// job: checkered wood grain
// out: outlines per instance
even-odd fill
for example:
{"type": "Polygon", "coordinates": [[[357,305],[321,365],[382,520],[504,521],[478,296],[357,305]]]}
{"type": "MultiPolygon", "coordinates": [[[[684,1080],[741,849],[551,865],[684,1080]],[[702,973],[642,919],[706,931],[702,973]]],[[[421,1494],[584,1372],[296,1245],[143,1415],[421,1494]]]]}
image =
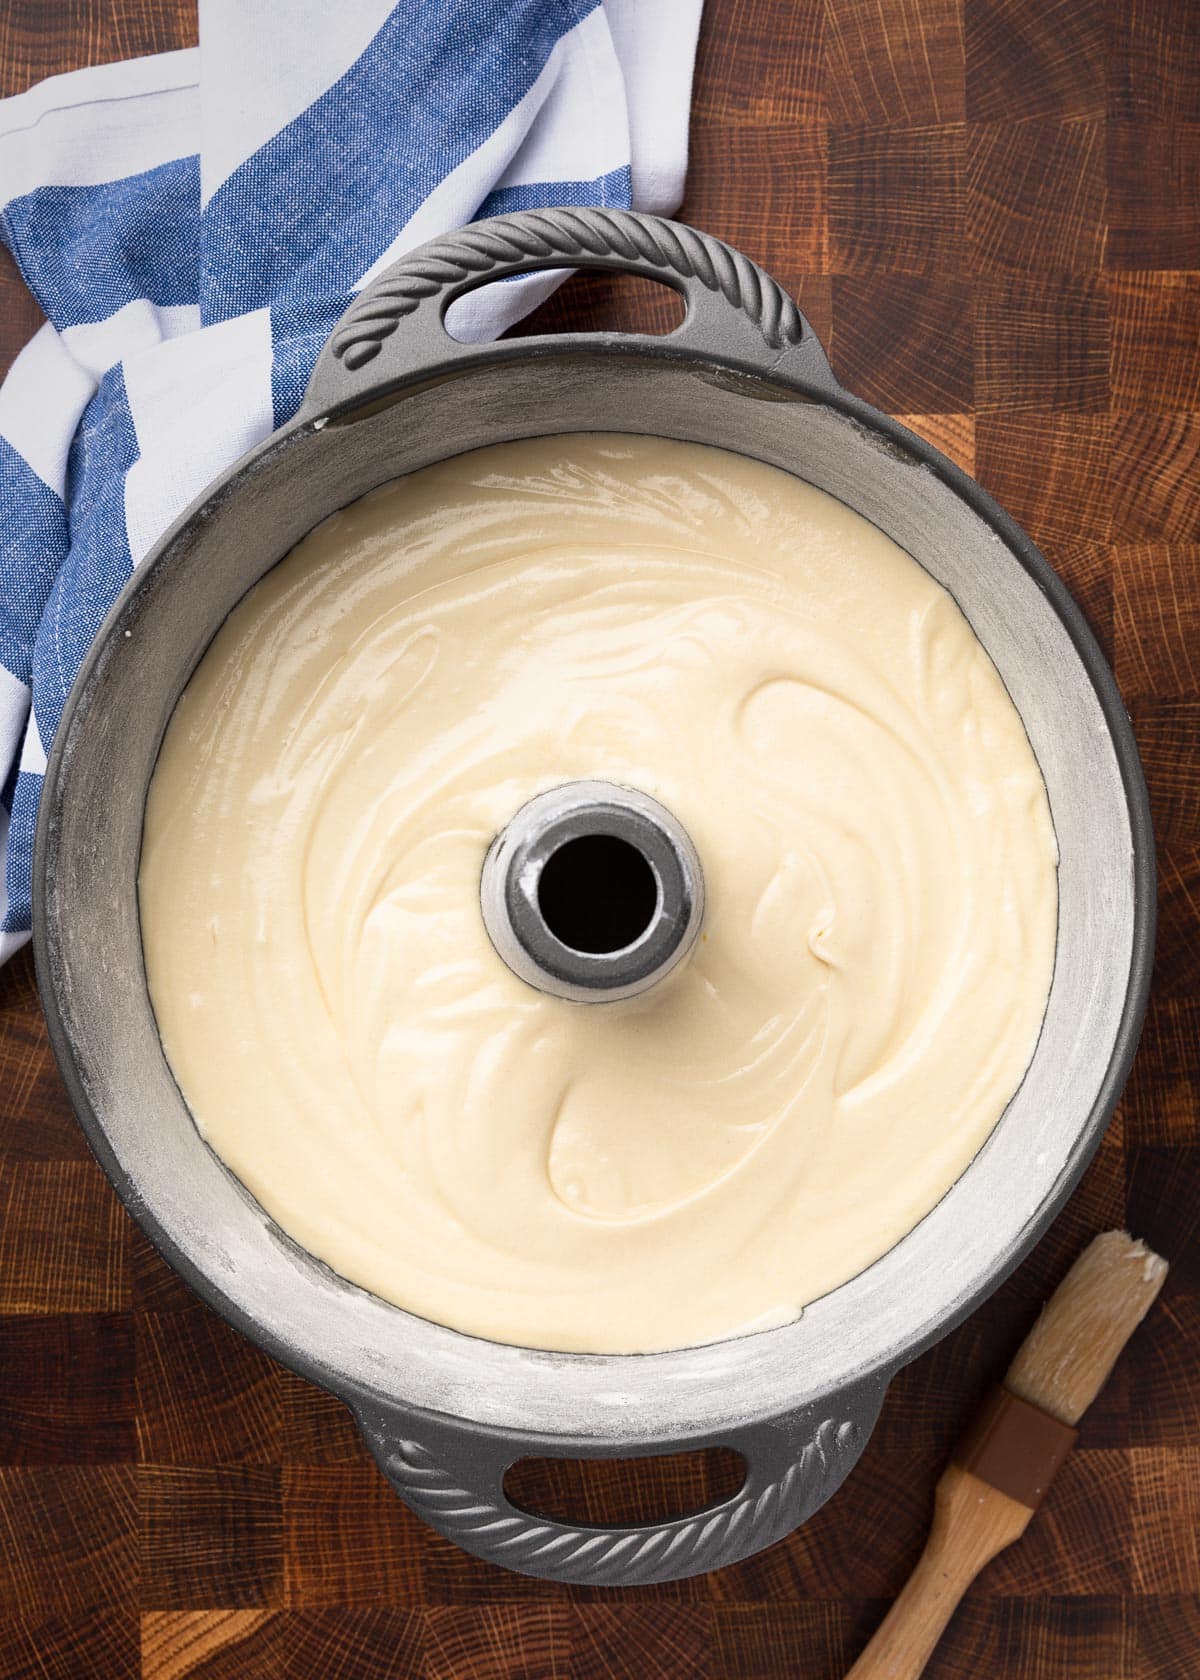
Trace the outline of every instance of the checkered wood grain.
{"type": "MultiPolygon", "coordinates": [[[[931,1680],[1192,1680],[1200,1669],[1200,1124],[1200,31],[1190,0],[708,0],[698,67],[686,218],[739,244],[797,294],[847,384],[924,433],[981,479],[1029,528],[1080,599],[1117,672],[1145,754],[1160,845],[1161,928],[1153,999],[1142,1050],[1119,1113],[1082,1185],[1044,1243],[971,1320],[896,1379],[865,1457],[844,1491],[799,1532],[764,1555],[707,1578],[626,1593],[540,1584],[479,1564],[428,1530],[388,1493],[339,1404],[276,1366],[199,1305],[127,1219],[83,1143],[48,1054],[27,956],[0,974],[0,1680],[490,1679],[832,1680],[845,1671],[917,1557],[938,1467],[988,1381],[1000,1373],[1045,1296],[1091,1233],[1125,1221],[1173,1261],[1165,1295],[1085,1423],[1079,1447],[1024,1541],[983,1573],[929,1668],[931,1680]]],[[[0,72],[6,92],[77,64],[188,44],[195,32],[190,0],[10,0],[0,11],[0,72]]],[[[728,1466],[716,1461],[657,1469],[530,1467],[521,1483],[527,1500],[592,1516],[699,1501],[726,1485],[728,1466]]],[[[538,316],[539,327],[669,327],[675,299],[643,283],[590,276],[571,283],[538,316]]],[[[38,323],[37,309],[8,269],[0,273],[0,355],[14,354],[38,323]]]]}

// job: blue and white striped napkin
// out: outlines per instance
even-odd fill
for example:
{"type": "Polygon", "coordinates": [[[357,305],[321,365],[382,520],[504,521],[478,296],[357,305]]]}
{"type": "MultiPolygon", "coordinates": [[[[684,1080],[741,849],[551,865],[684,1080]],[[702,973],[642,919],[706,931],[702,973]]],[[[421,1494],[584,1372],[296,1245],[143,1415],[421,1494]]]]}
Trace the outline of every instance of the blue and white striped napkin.
{"type": "MultiPolygon", "coordinates": [[[[46,756],[76,670],[112,599],[167,526],[218,472],[294,413],[323,340],[356,291],[404,250],[481,216],[552,204],[616,205],[669,213],[682,198],[692,66],[702,0],[212,0],[201,0],[200,48],[72,72],[0,103],[0,234],[48,318],[0,386],[0,859],[0,961],[29,938],[31,845],[46,756]]],[[[456,336],[490,339],[547,295],[562,276],[533,276],[475,293],[455,307],[456,336]]]]}

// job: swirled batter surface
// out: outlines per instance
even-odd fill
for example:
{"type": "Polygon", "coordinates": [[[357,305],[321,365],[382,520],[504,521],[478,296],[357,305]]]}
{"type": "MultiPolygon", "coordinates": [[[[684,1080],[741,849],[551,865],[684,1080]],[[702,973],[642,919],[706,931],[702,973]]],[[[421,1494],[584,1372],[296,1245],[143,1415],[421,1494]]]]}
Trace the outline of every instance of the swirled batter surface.
{"type": "Polygon", "coordinates": [[[1051,978],[1056,924],[1055,844],[1040,770],[998,675],[950,596],[893,542],[837,501],[773,468],[699,445],[596,434],[535,440],[468,454],[385,487],[323,523],[244,599],[216,638],[178,704],[149,793],[140,886],[147,973],[166,1053],[202,1133],[287,1232],[346,1277],[432,1320],[497,1340],[565,1350],[637,1351],[697,1343],[784,1321],[886,1251],[939,1200],[986,1138],[1020,1081],[1034,1047],[1051,978]],[[677,815],[696,842],[707,880],[706,924],[690,959],[663,984],[628,1002],[577,1006],[534,992],[503,965],[484,931],[477,892],[487,844],[525,800],[558,782],[591,776],[645,789],[677,815]]]}

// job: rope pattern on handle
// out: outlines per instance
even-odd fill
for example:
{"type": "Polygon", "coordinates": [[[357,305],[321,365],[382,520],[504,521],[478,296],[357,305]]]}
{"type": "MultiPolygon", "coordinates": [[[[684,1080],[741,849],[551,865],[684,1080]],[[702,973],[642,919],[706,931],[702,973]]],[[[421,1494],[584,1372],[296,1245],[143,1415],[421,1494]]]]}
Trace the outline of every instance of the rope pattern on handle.
{"type": "Polygon", "coordinates": [[[857,1452],[861,1435],[855,1423],[825,1420],[781,1479],[756,1492],[746,1492],[713,1511],[701,1512],[687,1522],[657,1527],[575,1528],[522,1515],[463,1489],[424,1446],[412,1440],[397,1441],[382,1460],[384,1471],[408,1503],[445,1535],[468,1549],[517,1569],[532,1566],[541,1577],[586,1583],[602,1576],[628,1586],[695,1573],[732,1561],[727,1548],[736,1541],[736,1556],[747,1556],[798,1525],[840,1478],[844,1458],[857,1452]]]}
{"type": "Polygon", "coordinates": [[[779,285],[749,259],[712,236],[663,219],[612,209],[549,209],[481,222],[425,247],[367,289],[342,320],[331,340],[332,353],[352,372],[378,355],[383,340],[427,297],[471,277],[485,278],[489,273],[529,258],[569,258],[585,265],[589,256],[618,255],[636,265],[699,280],[710,292],[719,293],[757,327],[768,347],[778,350],[801,342],[804,323],[795,303],[779,285]]]}

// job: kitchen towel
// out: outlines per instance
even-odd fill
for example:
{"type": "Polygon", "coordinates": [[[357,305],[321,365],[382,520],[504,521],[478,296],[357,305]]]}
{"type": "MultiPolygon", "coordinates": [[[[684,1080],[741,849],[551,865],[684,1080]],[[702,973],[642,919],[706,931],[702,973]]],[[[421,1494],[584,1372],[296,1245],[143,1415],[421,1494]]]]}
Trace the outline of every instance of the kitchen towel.
{"type": "MultiPolygon", "coordinates": [[[[112,600],[159,536],[216,474],[294,413],[323,341],[357,290],[402,253],[447,230],[487,215],[556,204],[614,205],[670,213],[682,198],[692,66],[702,0],[201,0],[199,48],[71,72],[0,103],[0,235],[48,318],[0,386],[0,961],[29,938],[32,843],[43,769],[73,677],[112,600]]],[[[458,337],[492,338],[551,292],[561,273],[492,285],[455,305],[458,337]]]]}

